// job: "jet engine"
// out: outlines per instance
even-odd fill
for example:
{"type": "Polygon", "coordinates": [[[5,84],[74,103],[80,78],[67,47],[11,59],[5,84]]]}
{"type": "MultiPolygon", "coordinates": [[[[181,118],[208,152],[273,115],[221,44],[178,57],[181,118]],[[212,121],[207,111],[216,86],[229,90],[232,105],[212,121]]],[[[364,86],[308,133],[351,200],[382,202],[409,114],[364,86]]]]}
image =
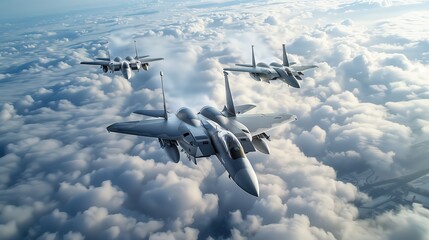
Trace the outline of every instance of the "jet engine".
{"type": "Polygon", "coordinates": [[[143,64],[142,64],[141,68],[143,68],[146,72],[149,68],[149,63],[145,63],[143,64]]]}
{"type": "Polygon", "coordinates": [[[179,144],[174,140],[159,139],[159,141],[162,149],[163,148],[165,150],[168,156],[173,162],[178,163],[180,159],[180,156],[179,151],[177,145],[179,144]]]}
{"type": "Polygon", "coordinates": [[[104,73],[107,73],[108,71],[108,67],[105,65],[103,65],[102,68],[104,73]]]}

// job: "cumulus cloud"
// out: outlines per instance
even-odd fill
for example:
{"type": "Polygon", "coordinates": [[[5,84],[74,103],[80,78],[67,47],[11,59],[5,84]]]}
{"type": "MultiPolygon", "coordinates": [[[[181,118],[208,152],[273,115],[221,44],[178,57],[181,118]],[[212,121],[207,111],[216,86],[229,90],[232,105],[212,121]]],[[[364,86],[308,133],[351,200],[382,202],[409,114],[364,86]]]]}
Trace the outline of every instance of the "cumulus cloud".
{"type": "Polygon", "coordinates": [[[389,1],[355,1],[351,3],[317,2],[312,7],[305,3],[261,3],[249,1],[239,1],[198,5],[194,2],[184,2],[171,9],[160,3],[154,4],[151,15],[128,9],[115,9],[115,16],[102,10],[73,14],[39,22],[37,26],[20,25],[4,26],[16,31],[17,35],[4,34],[0,46],[1,71],[0,146],[0,233],[1,239],[88,239],[92,238],[123,239],[273,238],[310,239],[426,239],[429,233],[424,230],[429,218],[428,210],[418,203],[368,217],[360,215],[358,205],[372,200],[357,187],[341,180],[349,174],[371,169],[381,179],[397,176],[427,166],[425,145],[429,131],[427,110],[429,94],[427,59],[421,53],[428,41],[411,34],[409,38],[386,28],[418,20],[408,14],[382,19],[369,15],[374,21],[369,23],[357,15],[388,8],[402,14],[398,9],[413,11],[413,5],[389,1]],[[216,158],[200,159],[196,166],[184,156],[179,164],[169,161],[155,140],[106,132],[105,127],[114,122],[142,119],[130,113],[137,109],[161,109],[162,105],[158,72],[164,70],[168,110],[174,112],[185,105],[197,112],[204,104],[221,108],[224,103],[223,67],[250,61],[250,45],[255,44],[258,61],[281,61],[281,43],[286,43],[291,59],[302,64],[318,64],[319,68],[306,73],[301,89],[292,89],[281,83],[264,84],[251,80],[247,74],[229,74],[236,104],[253,103],[259,105],[253,112],[288,112],[298,115],[298,121],[271,131],[271,155],[248,154],[260,182],[261,197],[253,198],[231,181],[216,158]],[[78,65],[80,61],[107,56],[106,39],[110,39],[113,55],[134,55],[132,40],[136,38],[140,54],[163,57],[165,61],[151,64],[149,72],[137,72],[129,82],[118,75],[104,74],[101,69],[78,65]]]}

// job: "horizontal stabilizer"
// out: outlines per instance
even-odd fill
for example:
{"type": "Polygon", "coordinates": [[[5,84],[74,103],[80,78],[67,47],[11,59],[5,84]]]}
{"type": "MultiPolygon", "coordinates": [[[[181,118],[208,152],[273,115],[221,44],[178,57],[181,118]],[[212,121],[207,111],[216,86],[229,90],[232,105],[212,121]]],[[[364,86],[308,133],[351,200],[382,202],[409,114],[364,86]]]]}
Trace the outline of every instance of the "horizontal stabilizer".
{"type": "Polygon", "coordinates": [[[164,116],[164,110],[137,110],[133,112],[133,113],[146,116],[154,117],[159,118],[163,118],[164,116]]]}
{"type": "Polygon", "coordinates": [[[250,104],[246,104],[242,105],[239,105],[235,106],[235,109],[237,114],[241,114],[247,112],[256,107],[256,105],[250,104]]]}

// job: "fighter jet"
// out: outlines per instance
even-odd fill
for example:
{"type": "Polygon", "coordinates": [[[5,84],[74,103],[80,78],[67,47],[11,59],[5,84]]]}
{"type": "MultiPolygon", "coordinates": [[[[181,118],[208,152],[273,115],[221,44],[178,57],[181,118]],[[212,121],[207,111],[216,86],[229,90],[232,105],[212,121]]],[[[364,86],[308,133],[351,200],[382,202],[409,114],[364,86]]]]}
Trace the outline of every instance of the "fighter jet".
{"type": "Polygon", "coordinates": [[[265,132],[270,129],[297,119],[295,115],[285,113],[267,114],[242,114],[254,108],[256,105],[249,104],[234,106],[227,73],[224,72],[226,96],[226,104],[222,111],[210,106],[203,107],[198,114],[194,114],[189,108],[183,107],[176,114],[166,111],[165,96],[161,71],[161,81],[164,110],[138,110],[133,113],[153,118],[139,121],[121,122],[113,124],[107,127],[107,131],[153,138],[158,138],[161,148],[165,150],[170,159],[177,163],[180,159],[179,148],[186,154],[187,158],[197,164],[196,159],[215,155],[238,186],[247,192],[255,196],[259,196],[259,184],[254,170],[245,153],[252,152],[256,149],[265,154],[269,154],[269,148],[264,139],[271,140],[265,132]]]}
{"type": "Polygon", "coordinates": [[[260,63],[256,64],[254,53],[254,47],[252,44],[252,64],[235,64],[240,67],[230,68],[224,68],[224,71],[229,71],[248,72],[252,78],[258,81],[263,81],[268,83],[272,80],[276,80],[279,79],[291,86],[296,88],[300,88],[300,83],[296,80],[302,80],[303,71],[313,68],[317,68],[317,65],[301,66],[296,66],[294,62],[289,62],[285,46],[283,43],[283,63],[281,64],[274,62],[268,65],[265,63],[260,63]]]}
{"type": "Polygon", "coordinates": [[[116,57],[113,59],[111,59],[109,50],[109,58],[95,58],[100,61],[86,62],[81,62],[80,64],[94,65],[98,65],[102,68],[105,73],[109,71],[112,73],[116,71],[120,71],[125,79],[130,79],[132,75],[131,70],[135,70],[140,71],[138,70],[142,69],[146,71],[149,69],[149,62],[158,61],[165,59],[163,58],[148,58],[150,55],[140,56],[138,54],[136,45],[136,41],[134,41],[135,47],[135,51],[136,55],[135,57],[127,56],[124,60],[120,57],[116,57]]]}

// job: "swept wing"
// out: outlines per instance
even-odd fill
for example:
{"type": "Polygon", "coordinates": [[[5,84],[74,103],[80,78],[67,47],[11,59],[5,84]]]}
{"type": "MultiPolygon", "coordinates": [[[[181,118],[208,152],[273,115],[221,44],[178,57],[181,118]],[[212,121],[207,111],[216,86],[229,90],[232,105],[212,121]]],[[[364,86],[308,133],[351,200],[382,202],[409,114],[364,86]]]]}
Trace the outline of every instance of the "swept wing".
{"type": "Polygon", "coordinates": [[[166,119],[151,119],[139,121],[121,122],[112,124],[106,128],[110,132],[115,132],[134,135],[171,140],[176,140],[180,138],[181,134],[179,128],[181,122],[177,119],[172,118],[166,119]]]}
{"type": "Polygon", "coordinates": [[[251,104],[246,104],[242,105],[237,105],[235,106],[235,110],[237,114],[241,114],[247,112],[256,107],[255,105],[251,104]]]}

